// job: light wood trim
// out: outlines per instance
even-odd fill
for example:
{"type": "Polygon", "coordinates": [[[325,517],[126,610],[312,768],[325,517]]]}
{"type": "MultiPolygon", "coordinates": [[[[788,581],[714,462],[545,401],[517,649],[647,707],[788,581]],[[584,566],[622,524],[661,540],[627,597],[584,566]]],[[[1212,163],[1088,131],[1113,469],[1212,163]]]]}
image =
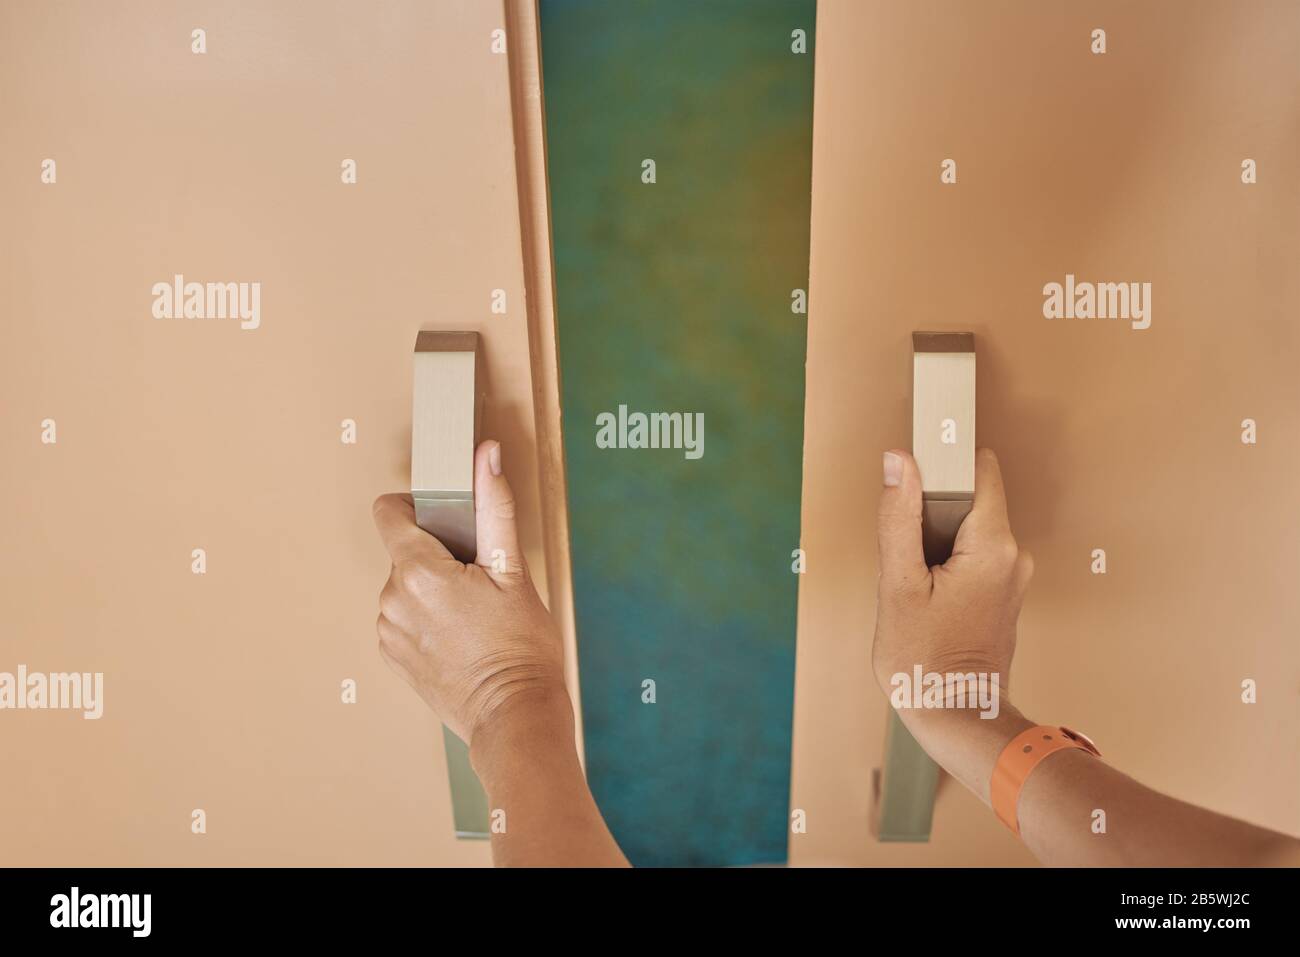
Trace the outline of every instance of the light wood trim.
{"type": "Polygon", "coordinates": [[[579,756],[584,754],[572,582],[566,476],[562,433],[560,379],[547,170],[539,18],[536,0],[505,0],[511,97],[533,397],[548,605],[560,629],[565,647],[566,684],[573,702],[579,756]]]}

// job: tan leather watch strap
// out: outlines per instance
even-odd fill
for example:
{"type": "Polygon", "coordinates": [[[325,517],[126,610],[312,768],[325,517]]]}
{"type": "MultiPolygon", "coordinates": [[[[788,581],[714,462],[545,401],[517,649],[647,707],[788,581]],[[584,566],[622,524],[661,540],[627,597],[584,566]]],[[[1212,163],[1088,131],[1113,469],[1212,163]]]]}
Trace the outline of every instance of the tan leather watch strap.
{"type": "Polygon", "coordinates": [[[992,806],[999,819],[1018,836],[1018,801],[1023,784],[1035,767],[1050,754],[1067,749],[1080,749],[1100,758],[1100,752],[1087,736],[1064,727],[1048,726],[1036,726],[1020,733],[1005,746],[998,759],[991,778],[990,793],[992,806]]]}

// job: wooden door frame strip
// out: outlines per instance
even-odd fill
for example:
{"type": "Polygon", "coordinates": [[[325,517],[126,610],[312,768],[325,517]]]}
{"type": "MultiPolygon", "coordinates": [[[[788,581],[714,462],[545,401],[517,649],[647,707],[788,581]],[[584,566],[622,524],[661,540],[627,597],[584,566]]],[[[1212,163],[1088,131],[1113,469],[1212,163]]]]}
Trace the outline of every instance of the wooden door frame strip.
{"type": "Polygon", "coordinates": [[[546,148],[538,0],[504,0],[511,105],[536,440],[547,603],[560,629],[564,646],[566,686],[573,703],[578,757],[583,760],[583,737],[575,623],[565,461],[562,431],[560,378],[546,148]]]}

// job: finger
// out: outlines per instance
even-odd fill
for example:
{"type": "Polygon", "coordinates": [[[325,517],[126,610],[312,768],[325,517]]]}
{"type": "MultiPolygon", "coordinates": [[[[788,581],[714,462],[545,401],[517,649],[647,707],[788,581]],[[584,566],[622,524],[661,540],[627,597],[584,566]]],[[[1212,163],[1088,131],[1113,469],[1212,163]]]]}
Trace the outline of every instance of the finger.
{"type": "Polygon", "coordinates": [[[1027,591],[1034,572],[1034,562],[1031,552],[1020,548],[1015,567],[1015,576],[1017,591],[1022,595],[1027,591]]]}
{"type": "Polygon", "coordinates": [[[916,462],[908,452],[893,450],[883,453],[883,486],[878,515],[878,536],[882,582],[895,585],[918,584],[928,579],[929,571],[925,561],[921,535],[922,503],[921,480],[916,462]]]}
{"type": "Polygon", "coordinates": [[[407,670],[407,663],[413,656],[413,643],[408,633],[385,614],[381,612],[376,622],[376,631],[379,639],[378,646],[381,657],[395,670],[402,671],[407,670]]]}
{"type": "MultiPolygon", "coordinates": [[[[383,637],[382,627],[385,621],[390,626],[403,630],[412,628],[415,623],[405,597],[411,591],[402,585],[396,565],[394,566],[379,596],[380,620],[379,624],[381,637],[383,637]]],[[[404,566],[404,570],[419,567],[408,564],[404,566]]]]}
{"type": "Polygon", "coordinates": [[[379,637],[378,646],[379,655],[391,669],[414,687],[415,683],[411,673],[412,648],[409,638],[404,632],[381,614],[376,626],[379,637]]]}
{"type": "Polygon", "coordinates": [[[390,657],[394,657],[409,644],[409,639],[405,630],[395,623],[388,613],[381,611],[376,620],[376,632],[378,636],[381,650],[390,657]]]}
{"type": "Polygon", "coordinates": [[[497,581],[522,573],[525,569],[518,542],[515,498],[503,470],[500,442],[488,440],[478,446],[475,456],[475,501],[477,544],[476,563],[482,567],[497,581]]]}
{"type": "Polygon", "coordinates": [[[971,533],[978,533],[978,537],[1009,536],[1010,531],[1004,485],[998,460],[994,452],[989,449],[978,449],[976,455],[974,500],[971,512],[963,523],[962,528],[970,527],[971,533]]]}
{"type": "Polygon", "coordinates": [[[373,506],[373,517],[381,538],[395,565],[411,562],[420,562],[428,564],[433,568],[446,563],[459,565],[439,540],[416,525],[413,501],[409,494],[388,493],[377,498],[373,506]]]}

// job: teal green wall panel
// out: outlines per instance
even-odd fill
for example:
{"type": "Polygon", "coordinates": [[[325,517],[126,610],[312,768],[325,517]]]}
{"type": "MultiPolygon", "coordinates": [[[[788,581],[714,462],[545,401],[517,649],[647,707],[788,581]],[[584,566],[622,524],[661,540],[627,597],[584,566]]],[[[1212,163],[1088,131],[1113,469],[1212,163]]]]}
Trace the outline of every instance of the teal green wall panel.
{"type": "Polygon", "coordinates": [[[787,852],[797,586],[790,553],[799,545],[806,319],[791,310],[792,290],[807,289],[815,6],[814,0],[660,0],[649,2],[542,0],[540,11],[564,425],[582,699],[589,780],[614,834],[635,864],[721,865],[784,861],[787,852]],[[703,456],[690,461],[681,449],[603,449],[596,446],[597,415],[628,410],[704,414],[703,456]],[[657,183],[642,183],[642,161],[655,160],[657,183]],[[806,31],[807,53],[791,52],[794,30],[806,31]],[[642,702],[646,679],[656,682],[656,703],[642,702]]]}

